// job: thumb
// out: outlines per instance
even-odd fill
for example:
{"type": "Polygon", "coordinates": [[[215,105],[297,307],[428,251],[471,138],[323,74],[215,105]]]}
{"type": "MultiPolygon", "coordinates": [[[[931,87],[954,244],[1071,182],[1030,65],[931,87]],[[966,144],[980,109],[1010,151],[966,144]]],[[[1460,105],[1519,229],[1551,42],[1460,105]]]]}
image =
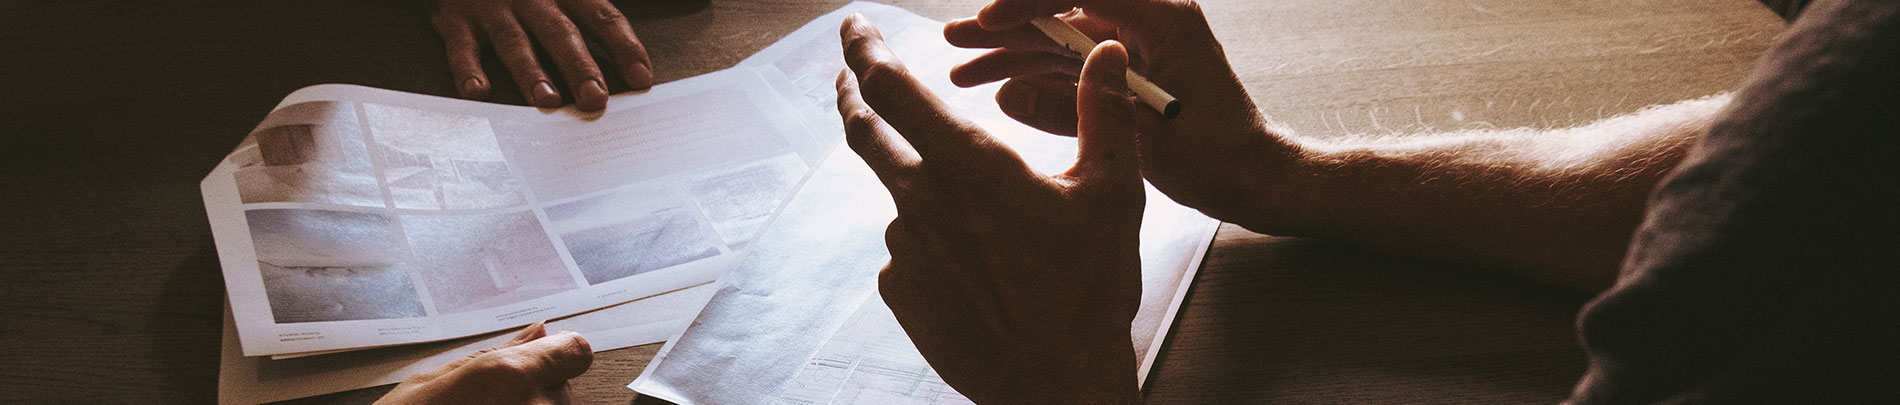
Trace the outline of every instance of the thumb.
{"type": "Polygon", "coordinates": [[[1078,82],[1076,102],[1077,113],[1078,159],[1076,166],[1070,170],[1070,176],[1076,178],[1082,186],[1092,187],[1135,184],[1138,188],[1140,177],[1135,140],[1137,131],[1133,117],[1136,113],[1127,85],[1128,57],[1125,47],[1116,40],[1099,43],[1088,55],[1078,82]]]}

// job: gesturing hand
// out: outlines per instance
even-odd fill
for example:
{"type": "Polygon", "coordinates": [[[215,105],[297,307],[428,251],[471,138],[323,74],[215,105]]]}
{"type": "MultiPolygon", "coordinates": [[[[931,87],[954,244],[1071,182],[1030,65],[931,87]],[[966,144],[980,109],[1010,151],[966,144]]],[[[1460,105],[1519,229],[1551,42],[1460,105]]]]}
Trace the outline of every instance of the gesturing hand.
{"type": "Polygon", "coordinates": [[[1261,212],[1281,212],[1294,219],[1302,215],[1283,203],[1268,208],[1259,200],[1272,190],[1285,189],[1268,175],[1287,172],[1298,151],[1268,130],[1264,119],[1233,72],[1197,5],[1189,1],[1143,0],[996,0],[975,17],[946,24],[944,35],[953,45],[969,48],[997,48],[951,70],[952,82],[967,87],[1010,78],[998,92],[997,101],[1005,113],[1026,124],[1053,133],[1074,135],[1078,130],[1076,76],[1083,58],[1052,41],[1027,21],[1062,12],[1061,18],[1097,40],[1125,41],[1131,53],[1131,67],[1182,101],[1180,115],[1169,120],[1145,109],[1133,116],[1142,130],[1140,144],[1141,174],[1172,199],[1224,221],[1240,223],[1254,229],[1278,227],[1253,217],[1261,212]]]}
{"type": "Polygon", "coordinates": [[[591,348],[586,340],[576,333],[570,332],[549,336],[541,322],[525,328],[511,340],[499,346],[479,352],[407,379],[379,400],[378,404],[550,404],[567,403],[569,398],[567,381],[589,369],[593,357],[591,348]]]}
{"type": "Polygon", "coordinates": [[[608,93],[601,71],[590,54],[581,33],[582,28],[600,42],[627,83],[637,90],[652,86],[650,63],[645,49],[618,8],[606,0],[428,0],[431,22],[446,44],[449,63],[460,93],[464,98],[483,99],[489,95],[490,83],[480,65],[479,52],[484,45],[491,45],[531,106],[553,108],[562,105],[561,96],[537,59],[530,38],[534,38],[554,60],[571,91],[576,108],[585,111],[598,111],[604,109],[608,93]]]}
{"type": "Polygon", "coordinates": [[[867,162],[893,196],[899,213],[885,233],[892,260],[880,275],[880,293],[924,356],[946,382],[977,402],[1057,402],[1124,403],[1136,400],[1136,364],[1129,331],[1140,297],[1139,231],[1144,194],[1135,156],[1134,106],[1125,84],[1126,52],[1119,43],[1107,42],[1095,48],[1081,74],[1077,108],[1080,149],[1077,164],[1065,173],[1049,176],[1034,172],[1014,152],[948,109],[885,48],[881,34],[860,15],[846,18],[841,33],[849,72],[841,72],[836,85],[849,146],[867,162]]]}

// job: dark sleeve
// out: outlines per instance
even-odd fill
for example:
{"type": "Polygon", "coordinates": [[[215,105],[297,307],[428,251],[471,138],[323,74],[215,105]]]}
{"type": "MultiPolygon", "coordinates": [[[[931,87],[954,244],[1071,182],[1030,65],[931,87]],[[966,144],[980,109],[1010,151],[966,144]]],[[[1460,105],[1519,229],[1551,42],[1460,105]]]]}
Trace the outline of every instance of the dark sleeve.
{"type": "Polygon", "coordinates": [[[1578,322],[1591,365],[1571,397],[1575,403],[1889,403],[1900,394],[1900,215],[1900,147],[1900,2],[1816,0],[1768,52],[1726,111],[1649,198],[1648,212],[1632,241],[1618,285],[1586,306],[1578,322]]]}

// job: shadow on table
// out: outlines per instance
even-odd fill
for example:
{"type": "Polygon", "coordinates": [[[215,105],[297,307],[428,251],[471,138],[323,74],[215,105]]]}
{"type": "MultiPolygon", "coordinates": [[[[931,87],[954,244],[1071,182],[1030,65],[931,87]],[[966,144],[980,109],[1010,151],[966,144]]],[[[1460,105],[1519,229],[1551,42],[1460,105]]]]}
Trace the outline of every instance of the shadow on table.
{"type": "Polygon", "coordinates": [[[1464,267],[1396,257],[1326,241],[1258,235],[1228,235],[1239,229],[1225,229],[1190,292],[1146,390],[1149,401],[1234,402],[1511,402],[1561,402],[1583,370],[1586,361],[1572,327],[1576,310],[1589,298],[1588,294],[1509,278],[1464,267]]]}

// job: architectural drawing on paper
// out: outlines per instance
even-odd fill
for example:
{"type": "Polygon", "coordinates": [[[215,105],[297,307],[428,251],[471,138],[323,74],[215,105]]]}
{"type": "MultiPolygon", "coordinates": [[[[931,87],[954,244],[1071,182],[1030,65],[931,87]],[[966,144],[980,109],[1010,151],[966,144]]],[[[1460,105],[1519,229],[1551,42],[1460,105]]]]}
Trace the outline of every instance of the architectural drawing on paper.
{"type": "Polygon", "coordinates": [[[890,310],[876,294],[872,294],[833,337],[807,362],[794,379],[787,383],[779,399],[788,403],[811,404],[969,404],[973,403],[947,385],[927,363],[902,330],[890,310]]]}

